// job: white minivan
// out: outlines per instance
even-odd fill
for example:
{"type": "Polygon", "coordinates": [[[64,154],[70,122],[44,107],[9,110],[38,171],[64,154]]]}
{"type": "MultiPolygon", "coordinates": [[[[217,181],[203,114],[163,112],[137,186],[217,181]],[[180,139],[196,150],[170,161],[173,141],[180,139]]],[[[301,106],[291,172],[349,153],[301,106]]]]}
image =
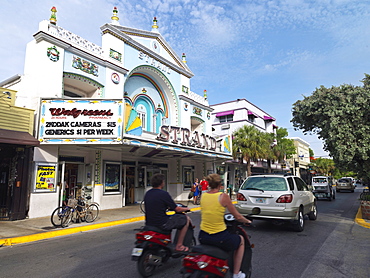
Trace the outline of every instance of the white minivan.
{"type": "Polygon", "coordinates": [[[333,188],[333,182],[332,177],[326,176],[314,176],[312,179],[313,192],[317,199],[318,198],[324,198],[329,200],[330,201],[334,200],[336,196],[335,195],[335,191],[333,188]]]}

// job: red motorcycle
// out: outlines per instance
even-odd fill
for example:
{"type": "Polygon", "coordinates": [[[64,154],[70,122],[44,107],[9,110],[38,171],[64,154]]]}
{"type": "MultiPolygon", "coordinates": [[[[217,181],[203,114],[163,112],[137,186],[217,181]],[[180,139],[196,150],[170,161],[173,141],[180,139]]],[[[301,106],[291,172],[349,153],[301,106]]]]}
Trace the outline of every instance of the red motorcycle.
{"type": "MultiPolygon", "coordinates": [[[[182,265],[184,265],[180,272],[183,278],[215,278],[232,277],[233,273],[233,252],[228,252],[215,246],[202,244],[193,247],[190,253],[184,257],[182,265]]],[[[249,237],[244,229],[242,228],[243,224],[239,222],[237,222],[232,214],[225,214],[225,221],[229,232],[243,236],[245,243],[245,247],[244,254],[240,270],[246,274],[246,278],[251,277],[252,265],[251,266],[252,252],[254,245],[250,243],[249,237]]],[[[259,209],[257,208],[253,210],[253,214],[259,214],[259,209]]]]}
{"type": "MultiPolygon", "coordinates": [[[[171,231],[167,231],[153,226],[143,226],[136,235],[135,247],[132,251],[132,260],[137,262],[137,269],[142,277],[148,277],[152,275],[159,266],[168,261],[169,258],[179,258],[185,256],[187,253],[176,251],[175,249],[179,231],[178,229],[175,235],[174,244],[171,240],[171,231]]],[[[184,246],[194,246],[196,242],[194,235],[193,227],[192,223],[189,223],[189,227],[185,236],[184,241],[184,246]]],[[[184,205],[178,204],[184,207],[184,205]]]]}

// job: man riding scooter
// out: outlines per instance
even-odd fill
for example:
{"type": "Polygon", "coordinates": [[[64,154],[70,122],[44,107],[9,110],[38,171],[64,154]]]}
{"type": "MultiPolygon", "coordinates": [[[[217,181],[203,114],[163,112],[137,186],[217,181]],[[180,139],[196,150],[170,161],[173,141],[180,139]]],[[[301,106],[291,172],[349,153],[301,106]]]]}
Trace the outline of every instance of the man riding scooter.
{"type": "Polygon", "coordinates": [[[162,190],[165,184],[165,176],[162,174],[154,174],[151,179],[152,189],[146,192],[144,199],[145,207],[145,214],[146,226],[153,226],[165,230],[180,229],[176,245],[175,250],[179,252],[185,252],[189,251],[189,247],[183,245],[184,240],[190,221],[189,217],[181,212],[186,212],[190,210],[185,207],[181,207],[176,205],[174,201],[167,191],[162,190]],[[178,212],[170,216],[166,214],[167,210],[172,210],[178,212]]]}

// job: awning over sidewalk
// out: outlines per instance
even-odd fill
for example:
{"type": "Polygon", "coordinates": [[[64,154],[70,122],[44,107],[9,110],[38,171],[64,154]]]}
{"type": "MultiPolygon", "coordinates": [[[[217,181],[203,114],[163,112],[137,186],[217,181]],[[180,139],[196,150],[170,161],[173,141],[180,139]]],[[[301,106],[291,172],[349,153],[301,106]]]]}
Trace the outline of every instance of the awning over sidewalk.
{"type": "Polygon", "coordinates": [[[26,132],[14,131],[12,130],[0,129],[0,143],[10,144],[19,145],[40,146],[40,142],[35,138],[28,133],[26,132]]]}

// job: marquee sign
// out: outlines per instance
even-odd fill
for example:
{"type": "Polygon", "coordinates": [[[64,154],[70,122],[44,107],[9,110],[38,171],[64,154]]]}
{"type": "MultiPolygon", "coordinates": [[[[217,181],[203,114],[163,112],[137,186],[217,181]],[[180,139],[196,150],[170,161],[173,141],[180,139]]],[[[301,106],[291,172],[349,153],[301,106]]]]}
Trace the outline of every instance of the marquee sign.
{"type": "Polygon", "coordinates": [[[90,100],[51,99],[47,100],[43,99],[41,105],[39,128],[39,140],[43,143],[112,143],[121,141],[123,120],[123,105],[122,100],[90,100]]]}
{"type": "Polygon", "coordinates": [[[195,130],[192,134],[188,128],[182,128],[174,126],[162,125],[159,134],[156,139],[165,142],[170,142],[174,144],[179,144],[184,146],[188,146],[200,148],[212,151],[215,151],[217,143],[215,138],[205,134],[204,133],[200,134],[195,130]]]}

